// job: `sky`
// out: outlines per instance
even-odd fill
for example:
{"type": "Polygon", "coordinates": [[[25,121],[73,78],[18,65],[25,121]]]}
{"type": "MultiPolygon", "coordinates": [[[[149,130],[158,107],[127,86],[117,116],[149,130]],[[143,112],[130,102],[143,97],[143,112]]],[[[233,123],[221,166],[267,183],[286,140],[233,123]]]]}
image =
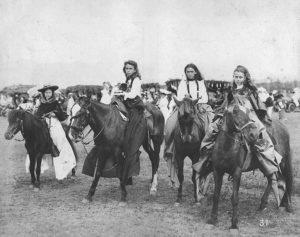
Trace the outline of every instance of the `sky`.
{"type": "Polygon", "coordinates": [[[15,84],[57,84],[61,87],[80,84],[102,84],[105,80],[114,83],[123,82],[125,78],[122,69],[124,61],[131,59],[138,62],[143,82],[158,82],[162,84],[170,78],[184,78],[184,67],[189,63],[195,63],[206,79],[231,80],[234,68],[238,65],[243,65],[248,68],[252,77],[257,81],[262,81],[269,77],[282,80],[300,80],[300,0],[257,0],[247,1],[233,0],[213,1],[191,0],[125,0],[50,0],[0,0],[0,87],[15,84]]]}

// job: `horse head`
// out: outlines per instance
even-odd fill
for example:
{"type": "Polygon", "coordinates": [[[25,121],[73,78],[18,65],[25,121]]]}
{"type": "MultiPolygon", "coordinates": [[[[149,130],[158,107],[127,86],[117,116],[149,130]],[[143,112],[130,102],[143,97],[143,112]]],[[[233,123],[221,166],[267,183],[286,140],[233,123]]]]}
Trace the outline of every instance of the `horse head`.
{"type": "Polygon", "coordinates": [[[71,134],[75,140],[77,140],[83,137],[83,131],[88,125],[90,121],[90,115],[89,108],[91,105],[90,98],[86,97],[81,97],[79,100],[80,109],[71,119],[71,124],[70,129],[71,134]]]}
{"type": "Polygon", "coordinates": [[[178,108],[178,115],[179,127],[182,141],[185,143],[191,143],[192,141],[192,130],[194,121],[196,114],[195,107],[196,103],[197,105],[198,99],[194,100],[188,97],[185,97],[182,101],[178,101],[174,96],[174,100],[178,108]]]}
{"type": "Polygon", "coordinates": [[[230,91],[227,98],[228,100],[228,106],[226,112],[225,110],[224,119],[224,125],[226,126],[226,130],[229,132],[234,133],[241,133],[244,138],[251,144],[255,142],[258,139],[259,133],[258,127],[255,125],[255,121],[251,119],[251,113],[250,109],[246,106],[241,104],[239,99],[235,98],[230,91]]]}
{"type": "Polygon", "coordinates": [[[8,113],[8,120],[9,124],[4,136],[5,136],[5,139],[10,140],[20,131],[22,131],[23,121],[25,117],[25,113],[27,113],[23,110],[13,110],[8,113]]]}

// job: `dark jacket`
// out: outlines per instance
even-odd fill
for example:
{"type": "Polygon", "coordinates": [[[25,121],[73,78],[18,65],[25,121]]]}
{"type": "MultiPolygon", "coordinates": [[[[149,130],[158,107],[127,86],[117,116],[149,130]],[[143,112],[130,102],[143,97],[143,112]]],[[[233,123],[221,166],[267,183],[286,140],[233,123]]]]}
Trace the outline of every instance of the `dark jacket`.
{"type": "Polygon", "coordinates": [[[47,102],[41,103],[38,109],[35,114],[36,115],[41,118],[42,116],[46,115],[46,114],[51,112],[55,113],[55,114],[59,121],[62,121],[66,119],[65,113],[63,111],[61,107],[58,102],[59,101],[54,100],[53,102],[47,102]]]}

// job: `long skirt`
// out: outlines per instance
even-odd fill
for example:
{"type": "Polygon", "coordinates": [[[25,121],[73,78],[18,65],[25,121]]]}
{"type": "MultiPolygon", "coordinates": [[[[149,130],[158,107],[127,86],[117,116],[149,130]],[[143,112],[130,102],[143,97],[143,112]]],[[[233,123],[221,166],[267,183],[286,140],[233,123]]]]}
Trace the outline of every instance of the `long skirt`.
{"type": "Polygon", "coordinates": [[[58,157],[54,157],[53,160],[56,178],[60,180],[64,179],[71,171],[76,165],[76,159],[70,144],[69,143],[66,137],[65,131],[64,131],[60,122],[57,118],[53,117],[49,119],[47,117],[46,120],[50,131],[50,135],[54,144],[58,149],[60,153],[58,157]]]}

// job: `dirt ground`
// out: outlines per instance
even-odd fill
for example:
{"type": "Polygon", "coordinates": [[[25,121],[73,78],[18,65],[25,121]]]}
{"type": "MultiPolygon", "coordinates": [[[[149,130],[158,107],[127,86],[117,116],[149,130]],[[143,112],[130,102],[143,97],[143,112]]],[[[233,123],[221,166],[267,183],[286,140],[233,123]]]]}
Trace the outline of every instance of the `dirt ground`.
{"type": "MultiPolygon", "coordinates": [[[[228,236],[231,216],[231,197],[232,185],[227,179],[227,175],[224,179],[219,208],[219,220],[217,226],[211,229],[207,228],[206,223],[212,207],[213,183],[209,187],[208,195],[201,206],[195,206],[193,199],[193,188],[191,178],[191,162],[186,158],[185,165],[185,178],[183,192],[183,202],[179,207],[175,207],[176,190],[169,188],[165,161],[161,158],[159,173],[159,182],[158,193],[156,199],[149,197],[149,184],[151,172],[151,166],[150,161],[143,151],[141,158],[141,172],[139,176],[134,178],[134,185],[128,187],[128,204],[124,207],[117,206],[120,196],[119,183],[117,179],[101,179],[92,203],[85,204],[81,202],[87,193],[93,178],[81,174],[82,165],[86,154],[81,144],[77,144],[81,159],[78,166],[76,179],[67,178],[61,185],[55,178],[53,167],[41,175],[42,186],[40,192],[34,192],[30,186],[30,175],[25,172],[25,160],[26,154],[23,142],[4,140],[4,133],[8,124],[6,118],[0,118],[0,145],[1,153],[0,178],[0,236],[7,236],[145,236],[228,236]]],[[[284,121],[291,134],[291,146],[293,150],[293,161],[295,180],[295,191],[293,197],[294,213],[290,214],[275,209],[275,200],[271,194],[268,209],[262,212],[257,211],[266,184],[266,180],[259,171],[243,174],[240,191],[239,214],[239,229],[240,236],[300,236],[300,167],[300,124],[300,113],[287,114],[288,121],[284,121]]],[[[16,137],[21,138],[20,133],[16,137]]]]}

